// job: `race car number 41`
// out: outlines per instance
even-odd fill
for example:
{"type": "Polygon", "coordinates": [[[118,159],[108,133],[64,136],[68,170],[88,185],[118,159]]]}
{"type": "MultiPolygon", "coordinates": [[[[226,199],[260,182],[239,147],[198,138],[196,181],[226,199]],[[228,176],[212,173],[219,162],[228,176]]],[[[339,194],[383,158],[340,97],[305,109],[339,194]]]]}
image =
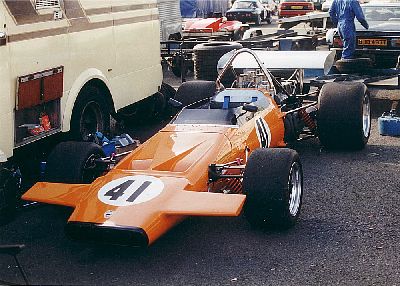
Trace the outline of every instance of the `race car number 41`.
{"type": "Polygon", "coordinates": [[[164,188],[163,182],[158,178],[152,176],[140,175],[133,176],[129,176],[117,179],[110,182],[103,186],[98,192],[98,199],[104,203],[109,205],[118,206],[125,206],[138,204],[146,202],[151,200],[160,195],[164,188]]]}

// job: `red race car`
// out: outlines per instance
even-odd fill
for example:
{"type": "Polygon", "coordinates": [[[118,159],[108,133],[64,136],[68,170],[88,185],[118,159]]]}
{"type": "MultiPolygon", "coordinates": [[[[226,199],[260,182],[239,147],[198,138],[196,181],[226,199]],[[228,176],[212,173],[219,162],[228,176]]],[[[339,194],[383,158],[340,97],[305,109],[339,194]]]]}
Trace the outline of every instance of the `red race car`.
{"type": "Polygon", "coordinates": [[[280,18],[285,17],[300,16],[314,11],[314,5],[312,1],[310,0],[284,0],[279,4],[278,9],[278,17],[280,18]]]}
{"type": "Polygon", "coordinates": [[[249,24],[243,24],[242,22],[233,20],[234,21],[229,21],[224,17],[217,18],[200,18],[184,19],[183,38],[191,38],[204,37],[218,39],[223,39],[224,37],[230,40],[240,40],[243,36],[244,32],[249,28],[249,24]]]}

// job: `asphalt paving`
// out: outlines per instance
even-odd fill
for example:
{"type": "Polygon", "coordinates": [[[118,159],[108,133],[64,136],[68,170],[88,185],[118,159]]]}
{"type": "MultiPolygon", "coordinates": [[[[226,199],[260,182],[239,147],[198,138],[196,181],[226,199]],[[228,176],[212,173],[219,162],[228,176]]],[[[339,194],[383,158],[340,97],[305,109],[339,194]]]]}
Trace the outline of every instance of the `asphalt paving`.
{"type": "MultiPolygon", "coordinates": [[[[196,217],[189,218],[147,249],[98,245],[72,241],[65,237],[64,230],[65,223],[70,213],[69,209],[56,206],[42,206],[21,211],[13,222],[0,228],[0,244],[26,244],[25,248],[18,256],[31,284],[52,285],[276,285],[397,285],[400,280],[399,254],[400,242],[399,202],[400,138],[380,136],[374,118],[370,140],[365,150],[354,152],[328,152],[321,149],[317,139],[301,142],[295,147],[300,155],[304,170],[304,199],[301,218],[293,229],[281,232],[252,229],[244,218],[218,218],[196,217]]],[[[0,279],[19,284],[24,282],[11,256],[1,255],[0,260],[0,279]]],[[[156,129],[161,125],[155,124],[146,127],[156,129]]]]}
{"type": "MultiPolygon", "coordinates": [[[[379,136],[376,117],[372,122],[372,133],[368,144],[364,150],[353,152],[330,152],[322,150],[317,138],[301,142],[294,147],[300,154],[304,172],[304,193],[301,217],[297,225],[288,231],[262,231],[251,227],[243,217],[224,218],[190,217],[147,249],[101,245],[72,241],[65,236],[64,227],[71,210],[57,206],[42,206],[26,209],[20,212],[14,221],[0,228],[0,244],[25,244],[26,248],[17,256],[31,284],[40,285],[396,285],[400,284],[400,207],[400,138],[379,136]]],[[[7,255],[0,255],[0,280],[18,284],[24,284],[13,257],[7,255]]],[[[166,122],[131,127],[131,132],[144,141],[166,122]]]]}

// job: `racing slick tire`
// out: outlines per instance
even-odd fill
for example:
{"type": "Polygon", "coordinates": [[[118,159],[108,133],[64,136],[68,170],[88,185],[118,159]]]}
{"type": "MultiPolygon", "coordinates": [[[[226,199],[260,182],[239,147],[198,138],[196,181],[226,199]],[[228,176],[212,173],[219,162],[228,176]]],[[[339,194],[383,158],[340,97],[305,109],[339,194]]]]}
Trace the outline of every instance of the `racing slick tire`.
{"type": "Polygon", "coordinates": [[[72,139],[80,141],[83,140],[87,140],[89,135],[93,134],[97,131],[104,133],[108,133],[110,129],[110,111],[105,98],[99,89],[92,85],[88,85],[81,90],[73,108],[71,120],[71,130],[70,132],[72,139]]]}
{"type": "Polygon", "coordinates": [[[297,152],[291,149],[285,148],[279,149],[275,148],[267,149],[262,148],[253,151],[249,158],[244,172],[243,185],[243,191],[246,196],[246,201],[244,207],[244,215],[251,225],[264,228],[269,227],[283,229],[289,228],[295,225],[299,217],[302,203],[303,187],[303,179],[302,166],[297,152]]]}
{"type": "Polygon", "coordinates": [[[370,58],[355,58],[353,59],[341,59],[336,61],[335,65],[337,69],[340,73],[347,74],[362,73],[362,74],[369,70],[372,66],[372,62],[370,58]]]}
{"type": "Polygon", "coordinates": [[[222,56],[228,52],[236,49],[240,49],[243,47],[241,44],[233,42],[222,42],[214,41],[196,45],[193,49],[194,69],[194,78],[198,80],[204,80],[215,81],[218,75],[217,66],[218,61],[222,56]]]}
{"type": "Polygon", "coordinates": [[[50,182],[77,184],[88,184],[101,175],[102,171],[97,166],[95,160],[105,156],[105,155],[102,149],[99,145],[92,142],[74,142],[71,141],[67,142],[63,142],[57,145],[50,153],[47,160],[45,174],[45,181],[50,182]]]}
{"type": "Polygon", "coordinates": [[[215,95],[216,87],[216,83],[213,81],[206,81],[197,80],[193,81],[185,82],[178,88],[174,99],[180,102],[185,106],[192,104],[203,99],[210,98],[215,95]]]}
{"type": "Polygon", "coordinates": [[[357,82],[348,82],[336,83],[326,83],[321,89],[318,100],[318,105],[317,126],[319,139],[322,145],[328,149],[342,149],[359,150],[364,148],[368,141],[370,135],[371,125],[370,96],[365,84],[357,82]]]}

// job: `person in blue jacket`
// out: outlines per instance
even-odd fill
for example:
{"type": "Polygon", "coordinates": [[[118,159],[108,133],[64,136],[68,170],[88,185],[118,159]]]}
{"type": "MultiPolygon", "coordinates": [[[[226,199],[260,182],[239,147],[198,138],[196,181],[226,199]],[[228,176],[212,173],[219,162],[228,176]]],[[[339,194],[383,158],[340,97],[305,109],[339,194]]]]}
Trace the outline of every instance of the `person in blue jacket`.
{"type": "Polygon", "coordinates": [[[330,17],[334,25],[337,26],[339,34],[343,42],[342,59],[349,59],[354,58],[354,56],[356,45],[356,31],[355,27],[354,18],[356,17],[357,19],[365,29],[370,28],[366,20],[361,7],[358,0],[334,0],[331,6],[329,11],[330,17]]]}

